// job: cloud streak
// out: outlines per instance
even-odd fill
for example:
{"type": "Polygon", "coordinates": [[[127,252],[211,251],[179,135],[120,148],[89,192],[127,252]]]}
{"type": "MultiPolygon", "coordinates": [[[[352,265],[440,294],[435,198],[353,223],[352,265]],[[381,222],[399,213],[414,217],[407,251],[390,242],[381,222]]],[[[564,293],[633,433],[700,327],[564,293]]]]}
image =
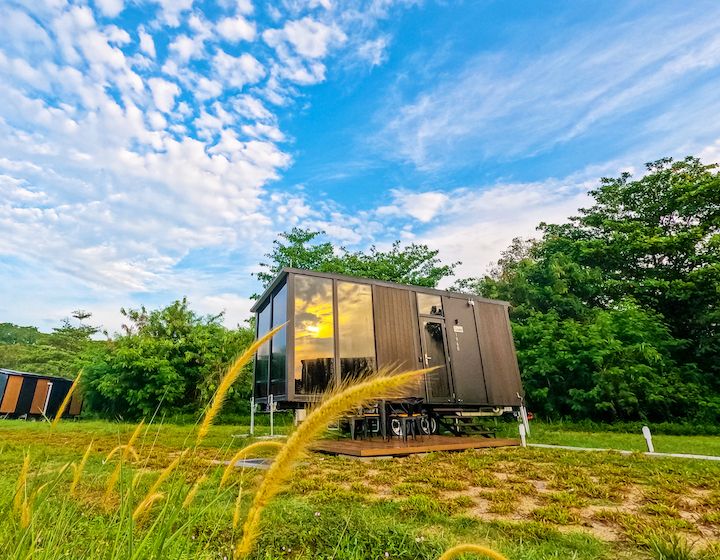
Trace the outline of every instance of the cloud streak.
{"type": "Polygon", "coordinates": [[[478,55],[467,62],[456,78],[440,79],[435,86],[421,92],[410,102],[394,101],[382,116],[387,123],[378,139],[383,147],[393,146],[396,156],[422,169],[436,169],[445,166],[464,165],[477,160],[478,151],[482,158],[516,160],[549,150],[557,145],[581,138],[590,129],[624,118],[634,111],[647,107],[686,90],[699,73],[720,66],[720,10],[714,5],[705,13],[696,9],[669,11],[660,8],[652,14],[641,9],[629,22],[606,21],[569,32],[533,56],[508,49],[478,55]]]}

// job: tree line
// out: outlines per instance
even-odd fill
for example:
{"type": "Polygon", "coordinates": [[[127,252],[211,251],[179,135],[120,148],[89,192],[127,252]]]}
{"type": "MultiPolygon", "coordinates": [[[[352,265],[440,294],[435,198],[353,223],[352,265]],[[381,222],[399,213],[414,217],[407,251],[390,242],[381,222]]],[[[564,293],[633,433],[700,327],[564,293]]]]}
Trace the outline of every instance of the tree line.
{"type": "MultiPolygon", "coordinates": [[[[690,157],[678,163],[668,158],[647,164],[646,174],[634,182],[627,172],[617,178],[603,178],[597,189],[590,191],[594,204],[563,224],[540,224],[538,239],[516,239],[484,277],[457,280],[450,289],[508,301],[520,368],[530,408],[542,417],[602,422],[673,421],[718,422],[720,416],[720,178],[713,167],[690,157]]],[[[130,323],[108,341],[92,342],[93,327],[74,327],[68,322],[48,336],[33,328],[0,324],[0,365],[42,373],[75,374],[82,368],[87,407],[106,415],[131,417],[155,412],[196,414],[207,404],[225,367],[253,340],[252,325],[228,329],[221,324],[222,316],[198,316],[183,298],[162,309],[122,311],[130,323]]],[[[453,275],[457,262],[445,266],[427,245],[394,243],[388,251],[353,252],[320,240],[323,231],[295,228],[278,236],[257,278],[266,287],[284,266],[434,287],[453,275]]],[[[229,400],[231,410],[242,411],[251,393],[251,374],[248,369],[229,400]]]]}

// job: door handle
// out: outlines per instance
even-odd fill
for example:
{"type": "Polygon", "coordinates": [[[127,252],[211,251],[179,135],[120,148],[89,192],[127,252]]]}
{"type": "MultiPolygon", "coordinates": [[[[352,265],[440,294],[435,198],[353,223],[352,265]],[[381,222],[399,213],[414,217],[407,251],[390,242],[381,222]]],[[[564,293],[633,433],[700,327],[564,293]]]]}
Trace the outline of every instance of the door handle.
{"type": "Polygon", "coordinates": [[[429,366],[429,360],[433,359],[432,358],[426,354],[424,354],[425,361],[425,365],[428,366],[429,366]]]}

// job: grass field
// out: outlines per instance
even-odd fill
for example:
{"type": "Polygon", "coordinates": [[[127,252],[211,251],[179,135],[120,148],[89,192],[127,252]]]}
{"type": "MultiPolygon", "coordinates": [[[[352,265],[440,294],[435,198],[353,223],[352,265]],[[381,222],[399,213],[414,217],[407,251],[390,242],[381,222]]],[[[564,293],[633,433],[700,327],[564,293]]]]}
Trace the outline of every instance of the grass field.
{"type": "MultiPolygon", "coordinates": [[[[720,558],[720,462],[648,458],[641,454],[625,456],[612,452],[578,452],[539,449],[501,448],[366,462],[309,454],[297,465],[290,481],[262,514],[261,534],[251,558],[385,559],[438,558],[445,549],[459,543],[480,543],[516,560],[571,558],[579,560],[624,558],[703,559],[720,558]]],[[[234,471],[223,489],[218,488],[224,469],[212,461],[222,461],[270,430],[259,426],[255,438],[247,437],[248,426],[214,426],[201,445],[180,458],[182,449],[194,445],[193,427],[162,425],[143,426],[134,445],[137,458],[128,453],[113,491],[106,491],[122,452],[103,462],[110,451],[128,441],[137,426],[104,422],[61,422],[53,435],[47,423],[1,421],[0,434],[0,558],[23,560],[36,559],[231,558],[242,526],[233,520],[239,502],[238,519],[243,520],[264,472],[251,469],[234,471]],[[178,464],[154,492],[156,499],[143,508],[141,503],[168,465],[178,464]],[[89,442],[93,444],[72,496],[70,489],[89,442]],[[26,484],[17,485],[29,455],[26,484]],[[187,500],[199,480],[193,499],[187,500]]],[[[557,427],[534,424],[532,441],[570,445],[644,450],[642,435],[562,432],[557,427]]],[[[659,436],[655,439],[657,451],[720,454],[714,438],[659,436]]],[[[515,425],[500,425],[504,435],[515,435],[515,425]]]]}
{"type": "MultiPolygon", "coordinates": [[[[640,432],[632,434],[602,432],[594,433],[571,431],[563,430],[561,425],[536,422],[531,422],[531,433],[529,442],[579,447],[604,448],[632,451],[647,451],[646,441],[640,432]]],[[[666,453],[676,453],[720,456],[720,436],[682,436],[652,435],[655,452],[666,453]]],[[[518,426],[513,423],[499,423],[497,433],[503,437],[518,437],[518,426]]]]}

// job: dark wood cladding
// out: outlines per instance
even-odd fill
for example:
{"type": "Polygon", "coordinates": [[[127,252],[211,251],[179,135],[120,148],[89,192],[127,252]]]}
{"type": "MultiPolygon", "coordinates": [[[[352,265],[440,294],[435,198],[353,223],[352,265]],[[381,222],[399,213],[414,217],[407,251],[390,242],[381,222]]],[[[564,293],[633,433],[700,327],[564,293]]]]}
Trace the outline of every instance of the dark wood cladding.
{"type": "Polygon", "coordinates": [[[415,348],[415,332],[417,328],[417,319],[414,315],[411,297],[413,293],[408,291],[378,286],[373,286],[373,305],[378,368],[396,367],[403,371],[409,371],[421,367],[419,360],[419,355],[415,348]]]}
{"type": "Polygon", "coordinates": [[[512,335],[509,324],[507,308],[503,305],[490,304],[476,301],[474,307],[483,369],[488,397],[488,404],[495,406],[517,406],[521,404],[517,394],[524,396],[512,335]]]}

